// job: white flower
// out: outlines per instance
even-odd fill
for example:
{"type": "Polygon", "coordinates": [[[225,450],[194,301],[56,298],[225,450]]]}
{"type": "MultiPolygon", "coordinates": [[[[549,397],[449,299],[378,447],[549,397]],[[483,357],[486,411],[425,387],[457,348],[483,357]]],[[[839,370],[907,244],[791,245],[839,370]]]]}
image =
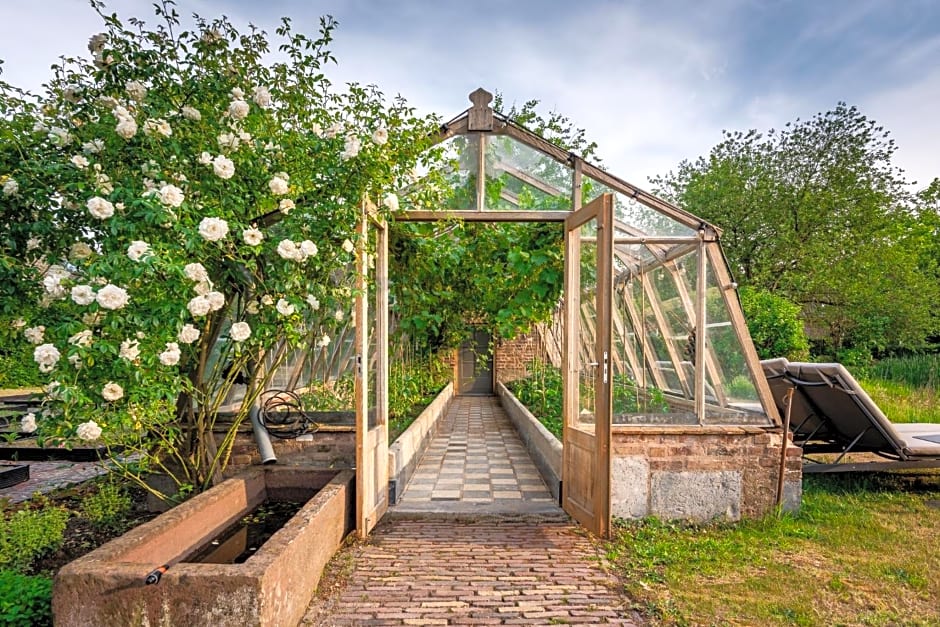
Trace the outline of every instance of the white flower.
{"type": "Polygon", "coordinates": [[[280,242],[277,246],[277,252],[283,259],[292,260],[297,260],[300,254],[301,254],[297,246],[293,241],[285,239],[280,242]]]}
{"type": "Polygon", "coordinates": [[[83,363],[81,356],[77,354],[73,354],[68,357],[68,362],[77,370],[82,367],[83,363]]]}
{"type": "Polygon", "coordinates": [[[103,314],[100,312],[88,312],[82,315],[81,320],[86,326],[93,327],[98,326],[103,318],[103,314]]]}
{"type": "Polygon", "coordinates": [[[251,327],[245,322],[237,322],[232,324],[229,335],[232,340],[236,342],[241,342],[247,339],[251,333],[251,327]]]}
{"type": "Polygon", "coordinates": [[[64,99],[71,103],[76,104],[80,101],[81,97],[81,90],[77,86],[73,85],[68,85],[63,88],[62,93],[64,99]]]}
{"type": "Polygon", "coordinates": [[[92,330],[86,329],[71,336],[68,340],[69,344],[78,346],[87,347],[91,345],[93,337],[92,330]]]}
{"type": "Polygon", "coordinates": [[[80,169],[86,168],[89,164],[88,159],[82,155],[74,155],[70,160],[72,164],[76,167],[80,169]]]}
{"type": "Polygon", "coordinates": [[[200,330],[191,324],[187,323],[183,327],[178,334],[178,340],[185,344],[191,344],[200,338],[200,330]]]}
{"type": "Polygon", "coordinates": [[[73,138],[71,134],[65,129],[58,127],[52,127],[49,132],[49,138],[52,143],[57,146],[62,147],[66,146],[72,142],[73,138]]]}
{"type": "Polygon", "coordinates": [[[345,239],[342,245],[342,249],[346,252],[348,253],[352,253],[354,249],[354,245],[349,239],[345,239]]]}
{"type": "Polygon", "coordinates": [[[130,117],[119,118],[118,124],[115,126],[115,131],[118,135],[127,140],[135,136],[138,128],[136,121],[130,117]]]}
{"type": "Polygon", "coordinates": [[[69,259],[73,261],[83,260],[91,256],[93,252],[90,246],[83,242],[75,242],[70,247],[68,255],[69,259]]]}
{"type": "Polygon", "coordinates": [[[19,189],[19,183],[14,179],[10,178],[4,183],[3,188],[3,194],[8,197],[13,196],[17,194],[19,189]]]}
{"type": "Polygon", "coordinates": [[[322,126],[318,123],[314,122],[310,125],[309,129],[311,133],[318,137],[322,135],[323,131],[322,130],[322,126]]]}
{"type": "Polygon", "coordinates": [[[248,302],[246,306],[245,310],[248,314],[255,315],[259,313],[259,307],[257,301],[253,300],[248,302]]]}
{"type": "Polygon", "coordinates": [[[89,305],[96,300],[96,295],[91,286],[87,285],[78,285],[71,288],[71,300],[78,305],[85,306],[89,305]]]}
{"type": "Polygon", "coordinates": [[[338,309],[334,311],[334,317],[336,321],[342,321],[344,318],[344,313],[342,310],[338,309]]]}
{"type": "Polygon", "coordinates": [[[219,241],[225,238],[229,229],[227,222],[223,218],[207,217],[202,219],[199,225],[198,231],[204,240],[212,242],[219,241]]]}
{"type": "Polygon", "coordinates": [[[181,112],[184,118],[195,121],[201,121],[201,114],[199,110],[193,107],[189,106],[183,106],[181,112]]]}
{"type": "Polygon", "coordinates": [[[239,140],[244,143],[246,143],[250,142],[252,138],[251,134],[245,131],[240,131],[238,134],[239,140]]]}
{"type": "Polygon", "coordinates": [[[268,294],[266,294],[262,296],[261,301],[262,305],[266,306],[270,306],[274,304],[274,300],[272,296],[268,294]]]}
{"type": "Polygon", "coordinates": [[[213,285],[211,281],[205,280],[206,281],[201,281],[196,284],[193,289],[196,294],[202,296],[206,296],[211,290],[212,292],[213,285]]]}
{"type": "Polygon", "coordinates": [[[102,431],[95,421],[89,421],[78,425],[76,433],[79,438],[86,441],[93,441],[98,439],[101,435],[102,431]]]}
{"type": "Polygon", "coordinates": [[[276,195],[284,195],[288,193],[289,189],[287,180],[282,178],[279,176],[274,176],[269,182],[269,188],[272,193],[276,195]]]}
{"type": "Polygon", "coordinates": [[[208,273],[204,266],[198,262],[188,263],[184,268],[184,273],[187,278],[195,282],[199,282],[208,281],[208,273]]]}
{"type": "Polygon", "coordinates": [[[97,103],[102,106],[108,109],[112,110],[119,106],[119,101],[115,98],[111,96],[99,96],[97,99],[97,103]]]}
{"type": "Polygon", "coordinates": [[[159,118],[145,120],[144,131],[147,135],[161,135],[165,137],[170,137],[172,134],[172,129],[170,125],[166,120],[159,118]]]}
{"type": "Polygon", "coordinates": [[[332,138],[338,135],[342,130],[342,126],[338,123],[332,123],[327,129],[323,135],[327,138],[332,138]]]}
{"type": "Polygon", "coordinates": [[[276,309],[280,314],[284,316],[288,316],[294,313],[295,309],[294,305],[287,300],[283,298],[277,300],[276,309]]]}
{"type": "Polygon", "coordinates": [[[268,89],[263,86],[257,86],[253,92],[252,99],[259,107],[266,108],[272,105],[272,98],[268,89]]]}
{"type": "Polygon", "coordinates": [[[228,109],[228,112],[231,117],[236,120],[242,120],[246,118],[250,109],[248,103],[243,100],[237,99],[231,102],[228,109]]]}
{"type": "Polygon", "coordinates": [[[139,240],[134,240],[129,246],[127,250],[127,257],[133,261],[138,262],[147,256],[151,256],[152,252],[149,246],[146,242],[139,240]]]}
{"type": "Polygon", "coordinates": [[[213,158],[211,154],[207,151],[203,151],[198,158],[198,163],[202,165],[209,165],[213,162],[213,158]]]}
{"type": "Polygon", "coordinates": [[[316,244],[309,240],[303,240],[299,246],[302,256],[300,260],[302,261],[309,257],[316,256],[318,252],[316,244]]]}
{"type": "Polygon", "coordinates": [[[114,215],[114,205],[109,201],[96,195],[87,201],[86,206],[92,216],[101,219],[107,219],[114,215]]]}
{"type": "Polygon", "coordinates": [[[61,356],[57,348],[51,343],[38,345],[34,350],[34,359],[39,366],[41,372],[47,373],[53,369],[61,356]]]}
{"type": "Polygon", "coordinates": [[[289,199],[282,199],[279,204],[279,209],[282,213],[287,214],[293,209],[295,208],[295,204],[293,200],[289,199]]]}
{"type": "Polygon", "coordinates": [[[176,342],[167,342],[165,351],[164,351],[159,354],[159,360],[162,365],[169,366],[177,365],[179,363],[181,356],[181,352],[179,346],[176,342]]]}
{"type": "Polygon", "coordinates": [[[315,311],[319,309],[320,305],[319,301],[313,294],[308,294],[306,297],[306,302],[310,305],[311,309],[315,311]]]}
{"type": "Polygon", "coordinates": [[[144,100],[147,94],[147,88],[137,80],[126,82],[125,89],[127,93],[133,100],[140,101],[144,100]]]}
{"type": "Polygon", "coordinates": [[[187,308],[193,317],[201,317],[207,315],[210,310],[210,302],[203,296],[196,296],[187,303],[187,308]]]}
{"type": "Polygon", "coordinates": [[[243,90],[238,87],[234,87],[230,92],[233,99],[244,99],[245,94],[243,90]]]}
{"type": "Polygon", "coordinates": [[[88,45],[88,49],[90,53],[94,54],[102,51],[107,41],[107,33],[99,33],[92,36],[89,40],[88,45]]]}
{"type": "Polygon", "coordinates": [[[232,160],[229,159],[223,155],[218,155],[212,160],[213,170],[218,177],[224,179],[229,179],[235,174],[235,166],[232,160]]]}
{"type": "Polygon", "coordinates": [[[324,335],[319,340],[318,339],[317,346],[323,348],[328,347],[331,341],[330,337],[328,335],[324,335]]]}
{"type": "Polygon", "coordinates": [[[21,433],[31,433],[35,432],[37,428],[36,417],[34,413],[31,412],[26,414],[21,418],[20,429],[21,433]]]}
{"type": "Polygon", "coordinates": [[[258,229],[254,227],[243,230],[242,236],[245,243],[250,246],[256,246],[260,245],[264,237],[262,232],[258,229]]]}
{"type": "Polygon", "coordinates": [[[55,299],[60,299],[66,296],[65,288],[60,284],[63,277],[51,274],[44,277],[43,284],[44,289],[50,298],[55,299]]]}
{"type": "Polygon", "coordinates": [[[103,309],[116,310],[123,308],[128,303],[129,299],[128,292],[124,289],[116,286],[112,284],[108,284],[99,290],[96,296],[96,301],[103,309]]]}
{"type": "Polygon", "coordinates": [[[345,160],[353,158],[359,154],[361,147],[361,142],[359,138],[350,134],[345,140],[343,152],[341,154],[341,158],[345,160]]]}
{"type": "Polygon", "coordinates": [[[22,318],[16,318],[11,324],[14,329],[20,329],[26,326],[26,321],[22,318]]]}
{"type": "Polygon", "coordinates": [[[218,136],[217,140],[221,148],[230,148],[234,149],[238,147],[240,142],[239,138],[236,134],[230,133],[223,133],[218,136]]]}
{"type": "Polygon", "coordinates": [[[396,212],[399,210],[399,201],[397,195],[393,193],[388,193],[385,197],[383,201],[384,206],[391,211],[396,212]]]}
{"type": "Polygon", "coordinates": [[[379,145],[383,145],[387,143],[388,139],[388,133],[387,129],[380,127],[373,132],[372,136],[372,140],[375,144],[379,145]]]}
{"type": "Polygon", "coordinates": [[[126,339],[120,344],[119,358],[133,362],[138,358],[140,354],[139,341],[132,339],[126,339]]]}
{"type": "Polygon", "coordinates": [[[95,139],[90,141],[82,143],[82,149],[85,154],[97,154],[102,152],[105,148],[104,142],[100,139],[95,139]]]}
{"type": "Polygon", "coordinates": [[[56,400],[61,398],[61,385],[59,381],[53,380],[48,383],[43,389],[44,392],[48,400],[56,400]]]}
{"type": "MultiPolygon", "coordinates": [[[[112,193],[114,188],[109,176],[103,173],[98,172],[95,177],[97,190],[99,193],[106,194],[112,193]]],[[[115,207],[121,208],[120,203],[115,207]]]]}
{"type": "Polygon", "coordinates": [[[225,302],[225,298],[223,293],[216,291],[211,291],[203,295],[209,305],[210,311],[216,311],[222,308],[225,302]]]}
{"type": "Polygon", "coordinates": [[[26,250],[29,251],[40,249],[41,245],[41,239],[34,237],[32,237],[27,240],[27,245],[26,250]]]}
{"type": "Polygon", "coordinates": [[[158,195],[159,199],[162,204],[172,207],[180,207],[184,201],[185,198],[182,190],[177,186],[170,184],[166,184],[159,190],[158,195]]]}
{"type": "Polygon", "coordinates": [[[24,330],[24,337],[31,343],[37,345],[43,343],[45,327],[42,324],[37,326],[28,328],[24,330]]]}

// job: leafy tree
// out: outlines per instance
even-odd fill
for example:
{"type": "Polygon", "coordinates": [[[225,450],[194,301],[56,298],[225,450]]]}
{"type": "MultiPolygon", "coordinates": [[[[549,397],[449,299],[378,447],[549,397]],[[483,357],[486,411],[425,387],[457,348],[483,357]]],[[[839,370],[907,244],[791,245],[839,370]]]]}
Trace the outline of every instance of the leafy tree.
{"type": "Polygon", "coordinates": [[[796,361],[809,357],[809,345],[800,316],[801,311],[799,306],[765,290],[744,286],[739,291],[741,303],[751,337],[760,358],[765,359],[781,357],[796,361]]]}
{"type": "Polygon", "coordinates": [[[937,274],[922,273],[922,232],[910,227],[917,222],[902,172],[890,164],[896,147],[888,132],[854,108],[840,102],[833,110],[787,124],[782,131],[725,132],[724,139],[705,157],[680,163],[676,171],[652,180],[659,193],[723,228],[722,241],[732,266],[743,284],[761,288],[799,304],[810,332],[828,353],[850,346],[868,349],[919,345],[937,326],[936,313],[931,313],[938,296],[937,274]]]}

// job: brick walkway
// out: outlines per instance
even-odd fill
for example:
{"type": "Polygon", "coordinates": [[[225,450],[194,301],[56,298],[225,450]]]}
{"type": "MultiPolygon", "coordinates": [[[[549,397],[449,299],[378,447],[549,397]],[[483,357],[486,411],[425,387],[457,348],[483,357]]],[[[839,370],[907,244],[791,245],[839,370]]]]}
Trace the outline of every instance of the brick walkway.
{"type": "Polygon", "coordinates": [[[35,492],[46,493],[73,484],[80,483],[106,473],[107,470],[101,462],[85,462],[53,461],[43,462],[30,461],[21,463],[29,465],[30,478],[26,481],[0,490],[0,499],[8,499],[13,503],[21,502],[30,499],[35,492]]]}
{"type": "Polygon", "coordinates": [[[519,521],[447,521],[440,519],[386,520],[375,530],[369,541],[346,548],[334,559],[333,568],[352,568],[348,581],[334,590],[331,596],[313,603],[302,624],[321,626],[360,625],[408,625],[605,624],[638,625],[643,622],[624,606],[616,591],[616,581],[599,567],[599,554],[585,533],[571,523],[519,521]]]}

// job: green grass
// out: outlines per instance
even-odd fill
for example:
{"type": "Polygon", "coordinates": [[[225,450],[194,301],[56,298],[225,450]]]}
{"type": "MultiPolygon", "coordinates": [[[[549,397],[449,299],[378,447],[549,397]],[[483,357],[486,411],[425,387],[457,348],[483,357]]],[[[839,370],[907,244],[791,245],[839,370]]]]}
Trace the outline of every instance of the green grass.
{"type": "Polygon", "coordinates": [[[940,473],[920,478],[919,490],[911,491],[903,476],[841,476],[807,477],[801,513],[732,524],[717,523],[700,525],[653,520],[618,523],[607,553],[632,599],[659,625],[940,625],[940,553],[936,549],[937,531],[940,527],[940,510],[928,503],[940,499],[940,473]]]}
{"type": "Polygon", "coordinates": [[[859,374],[859,383],[892,422],[905,423],[940,423],[940,355],[913,355],[905,357],[883,359],[859,374]]]}

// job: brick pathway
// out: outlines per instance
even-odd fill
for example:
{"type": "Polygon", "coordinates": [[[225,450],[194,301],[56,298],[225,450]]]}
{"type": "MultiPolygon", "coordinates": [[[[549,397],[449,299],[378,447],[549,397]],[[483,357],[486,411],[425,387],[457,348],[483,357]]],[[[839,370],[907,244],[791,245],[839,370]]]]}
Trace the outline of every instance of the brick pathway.
{"type": "Polygon", "coordinates": [[[638,625],[643,621],[626,608],[616,592],[616,581],[599,567],[599,554],[586,534],[571,523],[525,521],[447,521],[439,518],[418,520],[386,520],[375,530],[369,541],[348,547],[334,559],[333,568],[352,567],[350,578],[327,598],[313,603],[302,624],[321,626],[360,625],[408,625],[605,624],[638,625]]]}
{"type": "Polygon", "coordinates": [[[80,483],[106,473],[108,469],[100,462],[86,462],[52,461],[44,462],[29,461],[21,463],[30,465],[30,478],[26,481],[0,490],[0,499],[9,499],[13,504],[30,499],[35,492],[46,493],[73,484],[80,483]]]}

